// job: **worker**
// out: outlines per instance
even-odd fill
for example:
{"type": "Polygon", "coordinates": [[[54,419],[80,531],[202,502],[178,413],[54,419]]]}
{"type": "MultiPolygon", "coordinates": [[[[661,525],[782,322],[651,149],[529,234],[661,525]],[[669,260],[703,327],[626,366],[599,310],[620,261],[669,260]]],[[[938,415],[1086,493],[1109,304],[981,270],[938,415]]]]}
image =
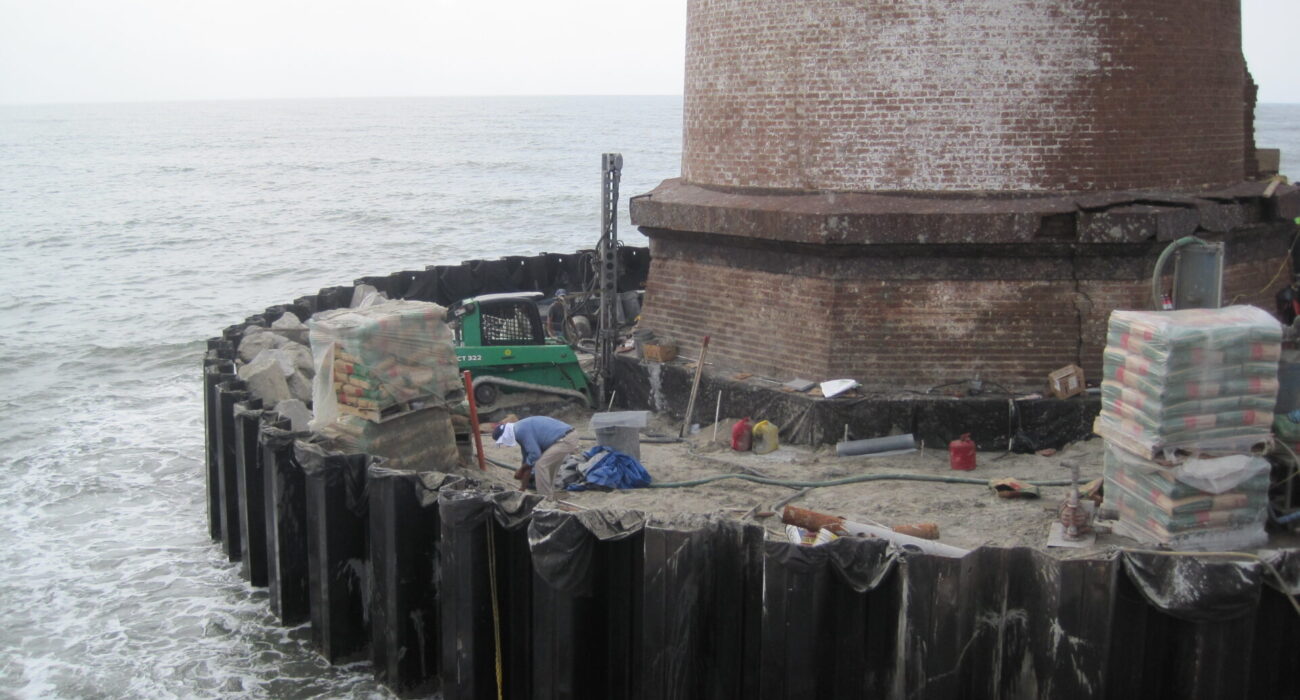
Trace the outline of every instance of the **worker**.
{"type": "Polygon", "coordinates": [[[559,420],[544,416],[533,416],[514,422],[499,423],[493,430],[493,438],[498,446],[519,446],[522,457],[522,466],[515,473],[515,478],[520,481],[521,489],[526,491],[530,477],[534,477],[536,490],[546,497],[554,497],[554,477],[565,458],[578,452],[580,447],[577,435],[571,426],[559,420]]]}

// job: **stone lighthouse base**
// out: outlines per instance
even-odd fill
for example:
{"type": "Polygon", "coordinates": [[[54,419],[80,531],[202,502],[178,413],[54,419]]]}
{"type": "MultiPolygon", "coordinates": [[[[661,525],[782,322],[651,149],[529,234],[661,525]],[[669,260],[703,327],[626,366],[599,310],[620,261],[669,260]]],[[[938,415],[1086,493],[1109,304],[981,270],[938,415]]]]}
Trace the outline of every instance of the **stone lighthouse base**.
{"type": "Polygon", "coordinates": [[[873,390],[921,390],[976,378],[1014,390],[1042,388],[1048,373],[1070,363],[1082,366],[1087,377],[1099,377],[1108,318],[1113,309],[1151,309],[1151,277],[1157,257],[1173,240],[1190,235],[1225,243],[1224,302],[1273,309],[1274,294],[1291,281],[1291,248],[1300,211],[1300,187],[1282,186],[1264,197],[1265,183],[1246,182],[1227,190],[1194,193],[1142,192],[1022,197],[929,196],[849,193],[780,194],[722,191],[668,179],[651,193],[631,199],[632,220],[650,240],[651,260],[641,326],[676,341],[684,354],[692,354],[708,334],[710,364],[780,379],[854,378],[873,390]]]}

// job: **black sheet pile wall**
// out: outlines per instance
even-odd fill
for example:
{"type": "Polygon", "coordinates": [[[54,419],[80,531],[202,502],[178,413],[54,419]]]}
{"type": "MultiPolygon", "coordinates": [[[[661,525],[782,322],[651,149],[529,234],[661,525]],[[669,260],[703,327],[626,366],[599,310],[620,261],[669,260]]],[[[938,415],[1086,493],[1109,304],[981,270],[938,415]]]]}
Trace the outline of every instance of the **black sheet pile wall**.
{"type": "MultiPolygon", "coordinates": [[[[551,297],[560,288],[572,293],[586,290],[594,285],[594,251],[586,250],[571,254],[544,253],[536,256],[512,256],[494,260],[470,260],[457,265],[435,265],[416,271],[404,271],[382,276],[367,276],[356,279],[354,285],[371,285],[390,297],[435,302],[445,306],[481,294],[523,291],[540,291],[551,297]]],[[[643,289],[649,267],[649,250],[643,247],[625,246],[619,249],[619,292],[643,289]]],[[[316,310],[347,305],[347,299],[339,303],[335,296],[340,288],[332,288],[319,293],[316,310]]]]}
{"type": "Polygon", "coordinates": [[[300,441],[295,444],[295,453],[305,475],[309,595],[312,638],[317,650],[331,663],[361,659],[369,648],[369,612],[371,576],[369,555],[368,500],[366,492],[366,470],[371,458],[363,454],[345,455],[327,452],[313,444],[300,441]]]}
{"type": "Polygon", "coordinates": [[[236,445],[236,486],[239,516],[241,549],[241,575],[255,586],[266,586],[267,579],[264,480],[260,439],[261,399],[251,398],[235,405],[233,410],[234,424],[234,438],[236,445]]]}
{"type": "Polygon", "coordinates": [[[441,560],[438,492],[443,486],[461,481],[436,472],[420,473],[387,469],[373,464],[368,471],[370,554],[373,578],[371,612],[371,656],[377,679],[396,692],[416,695],[436,691],[439,657],[438,565],[441,560]]]}
{"type": "Polygon", "coordinates": [[[305,473],[297,460],[294,448],[294,440],[308,435],[293,433],[289,419],[269,411],[263,413],[260,425],[260,440],[262,447],[266,525],[267,582],[271,610],[286,625],[294,625],[308,620],[310,616],[309,579],[308,575],[306,493],[305,473]]]}
{"type": "MultiPolygon", "coordinates": [[[[368,456],[327,453],[310,433],[294,433],[287,419],[256,404],[234,373],[235,348],[245,326],[350,304],[354,287],[332,287],[250,317],[208,341],[203,370],[209,531],[254,585],[268,585],[271,608],[286,626],[311,620],[313,644],[331,662],[370,657],[376,678],[404,697],[480,698],[707,699],[1133,697],[1295,697],[1300,650],[1300,615],[1291,596],[1300,592],[1300,550],[1265,551],[1259,558],[1138,552],[1063,561],[1030,549],[981,548],[959,559],[895,553],[880,541],[841,539],[815,549],[767,540],[761,527],[708,516],[649,517],[638,512],[560,511],[533,495],[486,485],[472,476],[397,471],[368,456]]],[[[591,262],[581,253],[479,261],[360,280],[400,297],[449,303],[477,293],[583,287],[591,262]]],[[[964,418],[947,407],[921,410],[910,401],[869,410],[853,400],[775,407],[736,384],[702,386],[706,395],[723,388],[726,415],[777,411],[783,439],[831,432],[880,433],[885,424],[948,440],[964,418]]],[[[1023,403],[997,419],[996,447],[1011,438],[1033,441],[1037,425],[1057,431],[1088,422],[1089,402],[1023,403]]],[[[627,373],[621,396],[648,396],[651,377],[627,373]]],[[[655,381],[688,388],[689,376],[667,368],[655,381]]],[[[627,269],[649,263],[643,248],[620,253],[627,269]]]]}
{"type": "Polygon", "coordinates": [[[217,385],[214,400],[215,431],[219,441],[217,453],[217,499],[220,527],[220,537],[224,551],[231,562],[240,561],[242,557],[237,480],[237,460],[238,445],[235,434],[235,405],[250,398],[246,383],[231,376],[217,385]]]}
{"type": "MultiPolygon", "coordinates": [[[[300,463],[307,525],[297,528],[295,550],[306,552],[313,640],[327,659],[363,658],[368,646],[376,677],[402,696],[488,697],[521,698],[731,698],[884,697],[888,698],[1129,697],[1136,689],[1145,697],[1291,696],[1297,688],[1290,670],[1300,659],[1300,618],[1275,575],[1257,559],[1130,551],[1099,558],[1063,560],[1029,549],[980,548],[959,559],[894,553],[878,540],[839,539],[816,549],[765,540],[760,527],[701,516],[652,521],[638,512],[556,511],[532,495],[486,487],[469,477],[387,470],[366,456],[327,454],[309,440],[296,441],[293,460],[285,460],[283,418],[262,412],[268,507],[275,499],[275,474],[300,463]]],[[[1266,555],[1291,593],[1300,592],[1300,551],[1284,550],[1266,555]]],[[[293,520],[282,507],[267,520],[268,557],[274,567],[277,526],[293,520]]]]}
{"type": "Polygon", "coordinates": [[[221,383],[236,378],[234,365],[235,351],[232,343],[222,338],[212,338],[207,341],[207,349],[203,362],[203,393],[205,428],[205,462],[207,493],[207,508],[210,538],[218,542],[222,536],[221,522],[220,451],[222,443],[219,431],[220,424],[217,418],[220,408],[217,398],[217,386],[221,383]]]}

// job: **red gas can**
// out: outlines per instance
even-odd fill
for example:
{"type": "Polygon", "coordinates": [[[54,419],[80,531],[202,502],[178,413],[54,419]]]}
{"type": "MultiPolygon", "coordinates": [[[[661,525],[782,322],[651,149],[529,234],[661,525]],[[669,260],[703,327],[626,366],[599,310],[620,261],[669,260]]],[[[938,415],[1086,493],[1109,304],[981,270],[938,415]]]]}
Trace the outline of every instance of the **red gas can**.
{"type": "Polygon", "coordinates": [[[750,419],[747,417],[736,422],[732,429],[731,438],[731,448],[736,451],[750,451],[752,443],[752,434],[751,430],[750,419]]]}
{"type": "Polygon", "coordinates": [[[974,470],[976,466],[976,445],[970,438],[970,433],[962,435],[959,439],[951,441],[949,445],[950,457],[950,465],[953,470],[974,470]]]}

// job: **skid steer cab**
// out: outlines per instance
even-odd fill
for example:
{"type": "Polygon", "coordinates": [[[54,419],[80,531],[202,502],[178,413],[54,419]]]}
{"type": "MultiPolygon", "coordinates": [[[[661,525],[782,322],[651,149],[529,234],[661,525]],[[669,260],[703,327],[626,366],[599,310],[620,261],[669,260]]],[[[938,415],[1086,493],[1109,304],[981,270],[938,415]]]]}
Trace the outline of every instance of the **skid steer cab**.
{"type": "Polygon", "coordinates": [[[490,409],[501,403],[506,396],[530,393],[575,399],[587,406],[591,405],[590,387],[573,350],[568,345],[547,341],[537,303],[544,296],[539,292],[480,295],[452,305],[450,316],[456,339],[456,352],[461,370],[469,370],[473,377],[473,388],[476,404],[490,409]]]}

